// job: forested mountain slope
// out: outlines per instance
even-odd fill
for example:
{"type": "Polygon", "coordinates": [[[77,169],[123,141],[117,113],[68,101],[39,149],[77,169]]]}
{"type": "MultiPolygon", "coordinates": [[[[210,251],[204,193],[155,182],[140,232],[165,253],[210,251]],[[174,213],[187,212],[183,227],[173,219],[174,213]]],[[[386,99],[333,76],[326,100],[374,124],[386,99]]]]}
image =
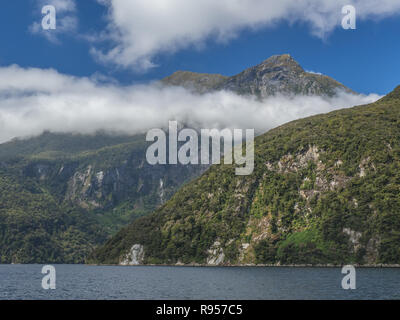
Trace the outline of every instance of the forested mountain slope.
{"type": "Polygon", "coordinates": [[[391,263],[400,263],[400,145],[400,86],[391,93],[375,103],[332,112],[294,121],[274,129],[257,138],[255,142],[255,170],[251,176],[235,176],[235,166],[215,165],[200,177],[184,187],[165,204],[151,215],[136,220],[93,253],[91,261],[96,263],[133,264],[175,264],[179,263],[224,264],[291,264],[300,263],[315,264],[320,263],[327,264],[358,263],[362,264],[391,263]]]}

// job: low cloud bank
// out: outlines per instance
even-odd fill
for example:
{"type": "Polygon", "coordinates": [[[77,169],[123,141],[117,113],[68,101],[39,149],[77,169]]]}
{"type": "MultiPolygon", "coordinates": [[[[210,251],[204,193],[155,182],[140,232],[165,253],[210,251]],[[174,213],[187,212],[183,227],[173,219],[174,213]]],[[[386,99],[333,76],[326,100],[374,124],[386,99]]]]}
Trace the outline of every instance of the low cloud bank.
{"type": "Polygon", "coordinates": [[[316,114],[376,101],[380,96],[375,94],[365,95],[355,95],[342,92],[331,98],[300,96],[290,98],[276,95],[261,102],[252,97],[239,96],[231,92],[218,92],[201,95],[194,94],[182,88],[172,87],[165,88],[157,84],[128,86],[124,87],[114,84],[99,83],[96,79],[67,76],[50,69],[25,69],[15,65],[0,68],[0,143],[4,142],[16,137],[26,137],[40,134],[46,130],[53,132],[66,132],[90,134],[100,130],[121,134],[133,134],[142,133],[152,128],[164,128],[170,119],[198,128],[254,128],[258,134],[289,121],[316,114]]]}

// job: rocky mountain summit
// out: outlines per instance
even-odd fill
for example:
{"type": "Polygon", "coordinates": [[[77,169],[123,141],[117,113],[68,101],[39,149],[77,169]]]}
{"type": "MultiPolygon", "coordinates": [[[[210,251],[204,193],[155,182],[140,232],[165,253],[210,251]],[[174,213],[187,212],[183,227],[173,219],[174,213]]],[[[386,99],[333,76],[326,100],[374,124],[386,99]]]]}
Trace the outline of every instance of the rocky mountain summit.
{"type": "Polygon", "coordinates": [[[288,54],[272,56],[260,64],[245,70],[237,75],[231,77],[227,77],[216,74],[201,74],[185,71],[179,71],[168,77],[163,79],[162,83],[166,85],[181,86],[199,93],[203,93],[221,90],[233,91],[239,94],[250,95],[255,95],[262,98],[278,94],[291,95],[321,95],[332,96],[336,94],[338,90],[343,90],[347,92],[354,92],[342,84],[331,78],[324,75],[307,72],[288,54]]]}

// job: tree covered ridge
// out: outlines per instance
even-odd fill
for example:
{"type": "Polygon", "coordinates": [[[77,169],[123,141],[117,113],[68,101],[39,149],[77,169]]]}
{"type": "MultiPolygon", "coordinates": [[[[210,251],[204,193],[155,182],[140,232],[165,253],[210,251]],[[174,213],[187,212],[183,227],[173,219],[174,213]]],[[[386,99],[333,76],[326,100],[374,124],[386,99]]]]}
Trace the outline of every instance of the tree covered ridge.
{"type": "Polygon", "coordinates": [[[156,264],[195,263],[215,263],[215,256],[223,257],[221,264],[239,264],[352,263],[368,264],[381,263],[400,263],[400,86],[391,93],[375,103],[337,111],[294,121],[274,129],[256,139],[255,169],[252,175],[244,177],[235,176],[234,167],[227,165],[213,166],[202,176],[181,189],[163,206],[149,216],[141,218],[125,228],[92,254],[90,261],[100,263],[120,263],[135,243],[143,245],[145,254],[142,263],[156,264]]]}

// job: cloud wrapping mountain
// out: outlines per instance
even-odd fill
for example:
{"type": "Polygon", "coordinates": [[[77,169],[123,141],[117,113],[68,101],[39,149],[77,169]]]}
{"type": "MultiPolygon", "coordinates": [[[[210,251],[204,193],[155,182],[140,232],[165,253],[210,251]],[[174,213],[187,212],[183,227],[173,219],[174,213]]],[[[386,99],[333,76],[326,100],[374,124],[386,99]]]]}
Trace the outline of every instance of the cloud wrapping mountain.
{"type": "Polygon", "coordinates": [[[145,132],[151,128],[167,127],[169,120],[175,120],[200,128],[254,128],[257,133],[262,133],[273,127],[298,118],[356,105],[370,103],[378,99],[378,95],[357,95],[341,92],[332,98],[312,96],[283,97],[278,95],[261,101],[249,96],[240,96],[232,92],[222,91],[199,95],[179,87],[164,87],[157,83],[146,85],[136,85],[123,87],[116,84],[105,84],[90,78],[80,78],[61,74],[51,69],[22,68],[16,65],[0,68],[0,143],[16,137],[22,137],[40,134],[45,130],[60,132],[94,133],[99,130],[111,132],[133,134],[145,132]]]}

